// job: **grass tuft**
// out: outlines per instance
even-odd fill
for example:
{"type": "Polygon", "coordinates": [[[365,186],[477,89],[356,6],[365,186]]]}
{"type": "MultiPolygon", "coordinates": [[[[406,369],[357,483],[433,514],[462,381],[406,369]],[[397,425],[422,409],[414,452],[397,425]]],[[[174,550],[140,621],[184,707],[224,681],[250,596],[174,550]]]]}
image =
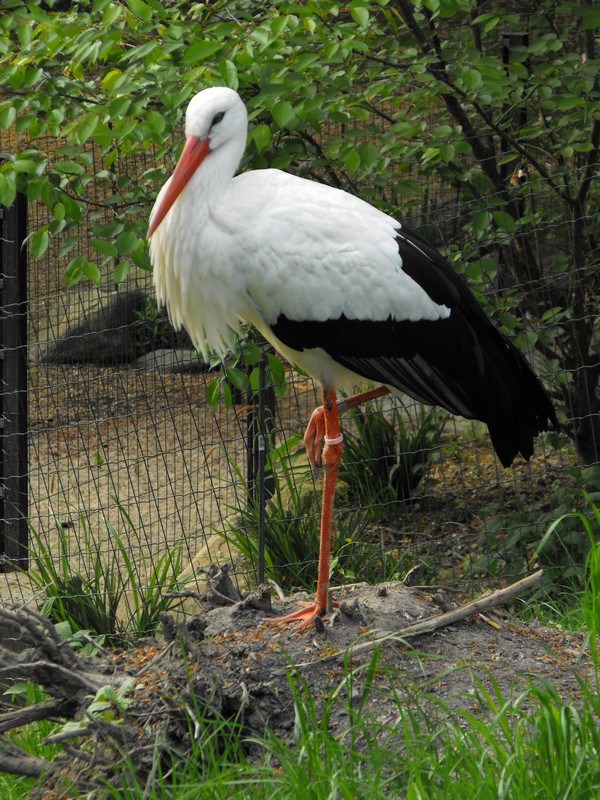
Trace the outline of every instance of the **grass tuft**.
{"type": "Polygon", "coordinates": [[[73,570],[72,542],[62,525],[57,522],[58,540],[58,553],[51,552],[35,529],[30,529],[33,543],[31,558],[32,564],[27,574],[43,599],[42,612],[56,623],[67,623],[73,633],[84,630],[93,636],[100,636],[107,645],[121,645],[155,633],[158,629],[160,614],[177,606],[182,601],[167,597],[168,593],[182,587],[178,577],[181,570],[183,548],[181,544],[162,554],[145,575],[134,561],[129,540],[135,533],[134,524],[126,510],[118,505],[128,538],[106,520],[111,545],[105,554],[100,550],[90,533],[85,515],[80,513],[82,537],[77,546],[78,551],[90,554],[90,567],[84,572],[73,570]]]}

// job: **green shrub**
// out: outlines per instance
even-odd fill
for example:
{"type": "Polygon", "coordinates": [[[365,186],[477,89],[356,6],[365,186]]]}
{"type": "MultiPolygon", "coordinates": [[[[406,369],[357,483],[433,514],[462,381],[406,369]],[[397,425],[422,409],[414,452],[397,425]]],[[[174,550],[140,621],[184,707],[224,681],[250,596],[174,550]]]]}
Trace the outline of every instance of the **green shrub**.
{"type": "Polygon", "coordinates": [[[344,430],[344,452],[339,477],[346,490],[344,494],[345,503],[373,509],[380,505],[384,513],[390,513],[389,505],[410,499],[426,474],[429,462],[439,447],[447,415],[439,409],[427,409],[422,406],[417,409],[412,418],[409,409],[404,406],[395,406],[389,411],[384,410],[384,400],[378,400],[365,412],[356,408],[350,411],[353,425],[344,430]]]}

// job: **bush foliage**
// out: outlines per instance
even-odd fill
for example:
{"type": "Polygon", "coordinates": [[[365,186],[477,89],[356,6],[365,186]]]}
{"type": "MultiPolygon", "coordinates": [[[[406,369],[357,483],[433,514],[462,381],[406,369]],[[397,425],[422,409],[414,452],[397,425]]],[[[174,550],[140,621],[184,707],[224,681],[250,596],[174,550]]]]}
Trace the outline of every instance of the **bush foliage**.
{"type": "Polygon", "coordinates": [[[244,167],[279,167],[340,186],[414,222],[443,248],[489,306],[500,325],[531,350],[562,406],[565,426],[584,462],[598,461],[598,362],[593,330],[598,291],[598,151],[600,139],[600,61],[597,53],[600,10],[595,4],[540,0],[536,2],[483,4],[477,0],[355,0],[343,5],[331,0],[266,3],[243,0],[197,3],[186,0],[5,0],[0,25],[0,125],[16,144],[0,170],[0,202],[10,204],[18,188],[48,208],[48,223],[30,233],[31,254],[42,257],[52,237],[60,236],[60,251],[69,284],[86,276],[96,281],[107,267],[122,281],[132,265],[150,269],[144,235],[149,208],[181,145],[180,124],[189,98],[203,86],[218,83],[238,89],[248,104],[251,124],[244,167]],[[80,236],[90,236],[91,251],[81,249],[80,236]]]}

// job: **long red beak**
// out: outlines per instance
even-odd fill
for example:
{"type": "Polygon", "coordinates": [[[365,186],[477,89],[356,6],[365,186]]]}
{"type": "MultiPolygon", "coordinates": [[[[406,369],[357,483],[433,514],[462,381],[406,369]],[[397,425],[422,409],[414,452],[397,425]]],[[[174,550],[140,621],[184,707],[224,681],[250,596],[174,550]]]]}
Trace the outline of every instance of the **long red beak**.
{"type": "Polygon", "coordinates": [[[169,183],[160,203],[153,211],[147,233],[148,240],[161,223],[173,204],[209,151],[209,142],[207,138],[202,140],[195,136],[189,135],[169,183]]]}

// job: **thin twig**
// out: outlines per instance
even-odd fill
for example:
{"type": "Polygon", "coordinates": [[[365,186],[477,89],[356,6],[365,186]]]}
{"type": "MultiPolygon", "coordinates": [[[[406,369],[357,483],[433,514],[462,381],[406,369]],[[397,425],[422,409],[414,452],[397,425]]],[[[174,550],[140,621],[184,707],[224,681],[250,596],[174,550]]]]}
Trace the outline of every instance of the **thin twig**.
{"type": "Polygon", "coordinates": [[[44,738],[43,743],[45,745],[57,744],[75,738],[87,737],[95,730],[93,726],[89,725],[85,725],[83,726],[70,728],[62,730],[57,733],[44,738]]]}

